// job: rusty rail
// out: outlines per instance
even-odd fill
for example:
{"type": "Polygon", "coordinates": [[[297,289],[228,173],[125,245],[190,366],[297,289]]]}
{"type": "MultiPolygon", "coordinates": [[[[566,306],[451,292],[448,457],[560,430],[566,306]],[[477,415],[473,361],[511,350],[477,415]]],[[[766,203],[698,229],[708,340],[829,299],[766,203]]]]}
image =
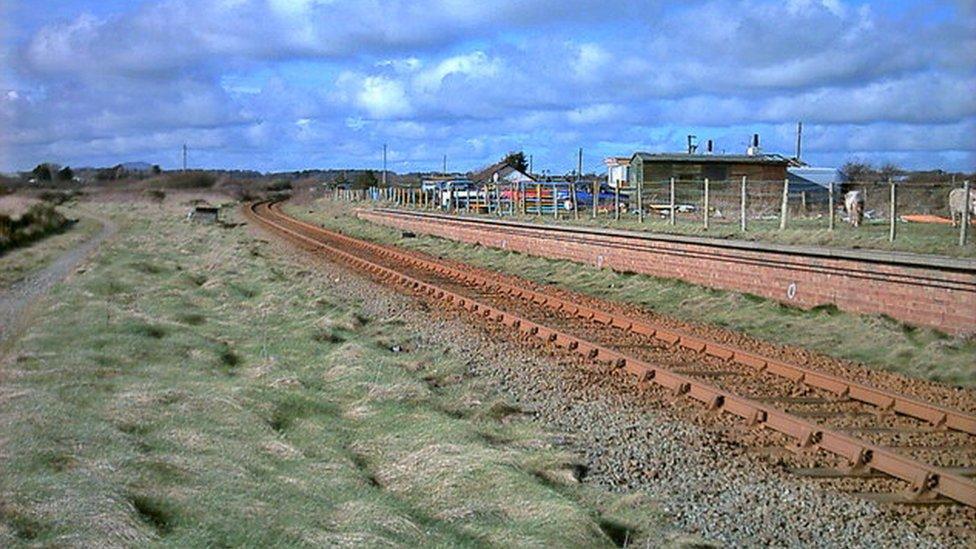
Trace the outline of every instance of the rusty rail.
{"type": "Polygon", "coordinates": [[[666,343],[742,364],[808,384],[898,413],[926,421],[937,427],[947,427],[971,434],[976,433],[976,417],[859,384],[678,332],[663,329],[641,321],[570,303],[562,299],[507,284],[429,260],[423,259],[377,244],[339,234],[289,217],[279,211],[278,206],[263,202],[249,205],[245,211],[250,218],[297,241],[325,250],[382,279],[447,302],[593,360],[610,364],[637,377],[641,381],[655,384],[705,404],[711,410],[741,417],[751,426],[771,429],[792,438],[800,449],[823,450],[845,459],[852,468],[872,469],[910,483],[918,497],[940,495],[976,508],[976,482],[941,468],[927,464],[764,404],[560,331],[418,279],[363,258],[346,250],[351,248],[393,259],[457,280],[499,290],[514,297],[519,297],[593,321],[654,337],[666,343]]]}

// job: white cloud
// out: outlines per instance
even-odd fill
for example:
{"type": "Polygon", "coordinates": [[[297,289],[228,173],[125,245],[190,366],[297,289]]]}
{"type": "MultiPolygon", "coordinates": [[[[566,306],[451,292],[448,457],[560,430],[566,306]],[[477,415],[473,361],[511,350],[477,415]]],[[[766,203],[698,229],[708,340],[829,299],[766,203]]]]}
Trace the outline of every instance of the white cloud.
{"type": "Polygon", "coordinates": [[[573,66],[573,70],[577,78],[584,81],[592,81],[606,78],[609,72],[607,67],[613,58],[600,46],[593,43],[588,43],[580,45],[578,55],[573,66]]]}
{"type": "Polygon", "coordinates": [[[411,109],[404,87],[400,82],[380,76],[370,76],[363,80],[361,89],[356,98],[358,105],[363,108],[374,118],[394,118],[408,114],[411,109]]]}
{"type": "Polygon", "coordinates": [[[466,77],[485,79],[499,76],[501,69],[501,63],[498,59],[490,58],[482,51],[476,51],[469,54],[450,57],[438,63],[434,66],[417,74],[413,81],[414,85],[418,90],[428,93],[433,92],[440,88],[444,80],[452,75],[462,75],[466,77]]]}

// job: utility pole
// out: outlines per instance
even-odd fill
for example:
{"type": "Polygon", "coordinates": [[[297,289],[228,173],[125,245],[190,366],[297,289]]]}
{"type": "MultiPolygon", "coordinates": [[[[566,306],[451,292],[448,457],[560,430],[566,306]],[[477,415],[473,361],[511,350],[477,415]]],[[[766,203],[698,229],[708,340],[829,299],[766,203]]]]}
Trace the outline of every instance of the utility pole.
{"type": "Polygon", "coordinates": [[[383,165],[382,180],[382,184],[384,188],[387,186],[387,146],[385,143],[383,146],[383,165]]]}
{"type": "Polygon", "coordinates": [[[188,148],[186,143],[184,143],[182,149],[182,171],[185,172],[187,171],[187,154],[188,148]]]}
{"type": "Polygon", "coordinates": [[[798,122],[797,130],[796,153],[796,160],[799,161],[801,160],[802,136],[802,129],[803,125],[802,121],[798,122]]]}
{"type": "Polygon", "coordinates": [[[528,175],[532,175],[533,171],[533,155],[529,155],[529,171],[528,175]]]}
{"type": "Polygon", "coordinates": [[[443,169],[442,173],[446,175],[447,173],[447,156],[446,153],[443,157],[443,169]]]}

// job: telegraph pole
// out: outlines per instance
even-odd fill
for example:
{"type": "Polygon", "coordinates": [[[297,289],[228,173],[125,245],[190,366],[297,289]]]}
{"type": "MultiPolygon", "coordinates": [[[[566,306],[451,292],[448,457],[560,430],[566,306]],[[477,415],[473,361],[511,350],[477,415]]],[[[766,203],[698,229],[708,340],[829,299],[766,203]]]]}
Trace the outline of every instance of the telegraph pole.
{"type": "Polygon", "coordinates": [[[448,173],[447,170],[447,157],[446,153],[443,157],[443,168],[442,173],[446,175],[448,173]]]}
{"type": "Polygon", "coordinates": [[[799,123],[798,121],[797,131],[796,154],[796,159],[798,162],[801,158],[802,131],[803,124],[801,120],[799,123]]]}
{"type": "Polygon", "coordinates": [[[577,183],[581,180],[582,176],[582,166],[583,152],[583,148],[581,147],[578,154],[578,164],[577,175],[576,179],[577,183]]]}
{"type": "Polygon", "coordinates": [[[387,146],[385,143],[383,146],[383,164],[382,181],[382,185],[385,189],[387,186],[387,146]]]}
{"type": "Polygon", "coordinates": [[[182,149],[182,171],[185,172],[187,171],[187,154],[188,148],[186,143],[184,143],[182,149]]]}

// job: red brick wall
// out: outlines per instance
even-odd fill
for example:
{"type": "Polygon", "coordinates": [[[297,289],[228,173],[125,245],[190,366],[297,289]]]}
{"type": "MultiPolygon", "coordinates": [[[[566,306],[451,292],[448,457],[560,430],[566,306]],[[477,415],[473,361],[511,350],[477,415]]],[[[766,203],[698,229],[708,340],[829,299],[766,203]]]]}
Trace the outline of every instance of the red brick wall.
{"type": "Polygon", "coordinates": [[[363,210],[358,215],[363,219],[404,230],[557,259],[565,259],[613,269],[678,279],[710,287],[753,294],[804,308],[833,304],[846,311],[871,314],[885,314],[910,324],[933,327],[951,333],[976,333],[976,270],[957,270],[889,264],[848,258],[814,257],[779,251],[726,248],[693,243],[602,234],[569,233],[542,226],[516,226],[442,217],[424,219],[418,216],[363,210]]]}

